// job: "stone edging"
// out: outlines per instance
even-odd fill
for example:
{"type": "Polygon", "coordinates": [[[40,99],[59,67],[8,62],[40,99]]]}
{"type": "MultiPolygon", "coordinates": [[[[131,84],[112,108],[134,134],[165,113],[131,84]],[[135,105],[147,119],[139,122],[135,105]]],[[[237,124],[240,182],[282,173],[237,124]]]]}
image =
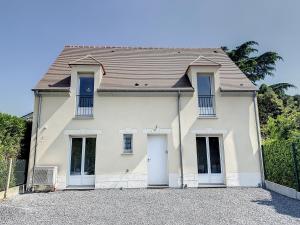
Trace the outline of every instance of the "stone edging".
{"type": "MultiPolygon", "coordinates": [[[[9,188],[7,194],[7,198],[13,197],[21,193],[24,193],[25,191],[25,185],[22,185],[18,186],[9,188]]],[[[1,191],[0,194],[0,200],[4,199],[4,191],[1,191]]]]}
{"type": "Polygon", "coordinates": [[[300,200],[300,192],[298,192],[294,189],[269,181],[266,180],[265,182],[266,186],[266,189],[273,191],[288,197],[300,200]]]}

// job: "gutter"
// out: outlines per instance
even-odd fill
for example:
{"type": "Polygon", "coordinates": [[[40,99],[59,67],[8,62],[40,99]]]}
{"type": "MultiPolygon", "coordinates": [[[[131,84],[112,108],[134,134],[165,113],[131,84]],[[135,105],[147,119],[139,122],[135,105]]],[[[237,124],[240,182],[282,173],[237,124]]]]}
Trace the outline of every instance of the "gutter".
{"type": "Polygon", "coordinates": [[[258,147],[259,153],[260,167],[261,179],[262,183],[262,187],[265,188],[265,178],[264,169],[263,156],[261,144],[260,127],[259,116],[258,112],[257,97],[257,93],[255,90],[253,93],[254,110],[255,114],[256,128],[258,147]]]}
{"type": "Polygon", "coordinates": [[[180,109],[180,100],[181,94],[180,90],[178,90],[177,105],[178,120],[179,136],[179,152],[180,156],[179,154],[180,160],[180,173],[181,185],[181,189],[185,188],[184,187],[183,170],[183,166],[182,149],[182,142],[181,138],[182,140],[181,131],[181,126],[180,109]]]}
{"type": "Polygon", "coordinates": [[[194,92],[194,89],[192,88],[183,88],[179,89],[175,88],[166,88],[162,89],[156,88],[131,88],[113,89],[109,89],[111,88],[103,89],[99,88],[98,87],[97,92],[131,92],[171,92],[175,93],[182,92],[194,92]]]}
{"type": "Polygon", "coordinates": [[[42,101],[42,97],[39,91],[35,91],[35,94],[38,98],[38,108],[36,118],[35,136],[35,140],[34,153],[33,169],[32,173],[31,182],[31,190],[33,190],[33,180],[35,172],[36,158],[37,149],[38,141],[38,131],[40,123],[41,106],[42,101]]]}

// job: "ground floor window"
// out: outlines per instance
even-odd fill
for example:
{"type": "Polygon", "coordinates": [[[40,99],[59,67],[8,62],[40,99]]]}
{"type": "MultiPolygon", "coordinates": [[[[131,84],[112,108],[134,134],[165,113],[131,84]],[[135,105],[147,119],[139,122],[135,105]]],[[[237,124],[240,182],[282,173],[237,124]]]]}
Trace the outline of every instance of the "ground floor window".
{"type": "Polygon", "coordinates": [[[201,174],[209,174],[213,173],[217,174],[222,172],[221,163],[220,146],[220,142],[219,137],[210,137],[204,136],[202,137],[196,137],[197,153],[197,157],[198,173],[201,174]]]}
{"type": "Polygon", "coordinates": [[[75,137],[77,138],[72,138],[71,158],[70,169],[70,175],[94,175],[95,173],[95,160],[96,142],[96,138],[89,137],[85,138],[79,138],[75,137]]]}

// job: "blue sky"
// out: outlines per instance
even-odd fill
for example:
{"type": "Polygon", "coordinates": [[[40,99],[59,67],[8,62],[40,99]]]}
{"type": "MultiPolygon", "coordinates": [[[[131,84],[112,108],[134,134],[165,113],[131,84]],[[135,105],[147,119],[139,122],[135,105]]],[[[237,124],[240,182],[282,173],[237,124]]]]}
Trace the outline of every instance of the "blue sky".
{"type": "MultiPolygon", "coordinates": [[[[266,79],[266,83],[289,82],[295,84],[300,88],[300,59],[299,55],[300,49],[300,0],[294,0],[285,1],[279,0],[253,0],[249,1],[231,0],[150,0],[146,1],[142,0],[91,0],[87,1],[81,0],[21,1],[0,1],[0,74],[1,78],[0,87],[0,111],[17,115],[23,115],[33,110],[33,94],[31,90],[42,76],[65,45],[70,44],[160,47],[217,47],[225,45],[229,47],[234,47],[245,41],[254,40],[260,43],[260,52],[272,50],[278,52],[285,60],[278,63],[274,78],[266,79]]],[[[299,93],[299,89],[290,91],[291,94],[299,93]]]]}

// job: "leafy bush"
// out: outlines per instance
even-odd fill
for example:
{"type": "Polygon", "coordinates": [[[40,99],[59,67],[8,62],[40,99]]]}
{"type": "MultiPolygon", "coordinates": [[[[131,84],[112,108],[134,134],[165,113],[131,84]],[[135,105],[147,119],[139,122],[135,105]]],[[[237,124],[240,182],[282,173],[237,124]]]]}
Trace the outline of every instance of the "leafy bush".
{"type": "MultiPolygon", "coordinates": [[[[24,136],[26,122],[22,119],[18,117],[9,115],[4,113],[0,113],[0,189],[4,189],[8,172],[8,164],[9,158],[16,159],[20,151],[21,147],[21,142],[24,136]]],[[[14,181],[14,177],[11,178],[11,185],[14,181]]]]}
{"type": "Polygon", "coordinates": [[[298,169],[300,169],[300,113],[298,107],[291,106],[286,108],[280,116],[279,114],[276,119],[269,117],[266,126],[264,126],[263,131],[266,135],[264,142],[264,156],[266,176],[267,180],[293,188],[297,188],[297,182],[295,178],[295,170],[292,149],[293,144],[296,148],[296,153],[297,157],[296,162],[298,165],[298,169]]]}

